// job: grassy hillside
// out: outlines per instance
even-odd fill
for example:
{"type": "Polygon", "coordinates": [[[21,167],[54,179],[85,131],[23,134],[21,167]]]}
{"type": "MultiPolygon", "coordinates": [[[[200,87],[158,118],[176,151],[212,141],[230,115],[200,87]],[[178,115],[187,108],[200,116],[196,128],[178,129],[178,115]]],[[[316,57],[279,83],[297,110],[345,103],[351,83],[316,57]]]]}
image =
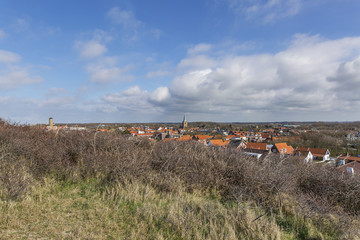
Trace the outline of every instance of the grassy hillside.
{"type": "Polygon", "coordinates": [[[245,156],[236,151],[217,148],[209,148],[193,142],[154,142],[138,139],[128,139],[117,134],[86,132],[64,132],[52,133],[26,126],[16,126],[1,121],[0,126],[0,239],[7,239],[155,239],[355,239],[359,238],[360,180],[342,175],[332,169],[315,165],[306,165],[293,158],[278,159],[275,155],[261,161],[245,156]]]}

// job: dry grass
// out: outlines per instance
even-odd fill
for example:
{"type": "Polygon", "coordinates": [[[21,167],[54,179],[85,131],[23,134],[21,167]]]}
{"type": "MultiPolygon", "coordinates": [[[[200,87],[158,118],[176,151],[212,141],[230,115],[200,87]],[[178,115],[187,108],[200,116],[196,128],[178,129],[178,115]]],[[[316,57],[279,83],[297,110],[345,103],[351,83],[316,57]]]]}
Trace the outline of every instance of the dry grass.
{"type": "Polygon", "coordinates": [[[110,188],[109,187],[99,191],[96,182],[72,183],[59,183],[51,179],[45,179],[43,185],[35,188],[32,193],[20,201],[0,201],[0,239],[7,239],[25,238],[30,239],[180,239],[237,239],[241,238],[256,239],[281,239],[282,233],[274,218],[265,217],[255,221],[256,215],[262,211],[247,203],[243,203],[241,208],[236,212],[236,207],[222,204],[219,200],[219,196],[205,195],[201,193],[191,193],[182,192],[182,194],[160,193],[150,186],[139,183],[119,183],[110,188]]]}
{"type": "Polygon", "coordinates": [[[293,158],[280,159],[275,155],[259,160],[241,154],[235,150],[205,147],[199,144],[186,142],[152,142],[141,139],[129,139],[116,134],[86,132],[60,132],[55,134],[26,126],[16,126],[0,121],[0,191],[1,207],[0,220],[1,238],[65,238],[116,239],[121,238],[134,239],[239,239],[310,239],[354,239],[360,236],[358,226],[360,209],[360,179],[341,175],[329,168],[304,164],[293,158]]]}

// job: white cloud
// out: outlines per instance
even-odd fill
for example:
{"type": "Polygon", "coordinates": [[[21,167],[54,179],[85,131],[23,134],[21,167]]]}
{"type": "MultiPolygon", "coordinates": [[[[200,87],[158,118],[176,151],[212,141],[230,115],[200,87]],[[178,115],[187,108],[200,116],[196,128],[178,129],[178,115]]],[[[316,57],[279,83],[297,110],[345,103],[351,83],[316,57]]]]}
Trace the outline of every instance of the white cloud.
{"type": "Polygon", "coordinates": [[[19,18],[11,25],[13,26],[11,26],[14,31],[19,32],[23,32],[28,30],[29,29],[29,25],[30,25],[28,20],[20,18],[19,18]]]}
{"type": "Polygon", "coordinates": [[[43,81],[42,77],[36,76],[30,76],[28,72],[26,70],[18,69],[16,70],[11,70],[13,71],[8,70],[4,71],[0,71],[0,90],[8,90],[16,88],[22,85],[38,83],[43,81]]]}
{"type": "Polygon", "coordinates": [[[64,97],[53,97],[37,102],[37,103],[40,107],[49,106],[54,106],[63,107],[69,105],[73,105],[75,101],[75,97],[73,96],[66,96],[64,97]]]}
{"type": "Polygon", "coordinates": [[[105,31],[98,29],[91,32],[91,40],[80,41],[76,41],[74,45],[74,49],[78,51],[79,51],[80,57],[87,60],[97,58],[103,56],[108,50],[106,46],[106,44],[112,40],[113,38],[110,34],[105,31]]]}
{"type": "Polygon", "coordinates": [[[95,29],[97,30],[93,31],[93,40],[97,42],[100,42],[107,43],[114,39],[113,38],[109,33],[105,31],[100,29],[95,29]]]}
{"type": "Polygon", "coordinates": [[[156,71],[152,71],[147,73],[146,76],[148,78],[156,78],[165,76],[169,74],[169,72],[167,71],[160,70],[156,71]]]}
{"type": "Polygon", "coordinates": [[[150,112],[154,113],[154,106],[148,102],[149,97],[149,93],[145,90],[141,90],[139,86],[134,86],[122,92],[113,94],[108,94],[102,97],[103,102],[106,103],[105,106],[108,105],[107,109],[135,111],[135,112],[148,113],[150,112]]]}
{"type": "Polygon", "coordinates": [[[118,7],[114,7],[108,11],[107,16],[113,23],[122,25],[125,28],[136,28],[140,26],[141,24],[141,22],[135,18],[134,13],[131,11],[123,10],[118,7]]]}
{"type": "Polygon", "coordinates": [[[356,93],[354,92],[360,89],[360,55],[354,59],[341,63],[338,67],[336,73],[327,79],[335,84],[334,89],[336,89],[339,98],[360,101],[360,99],[356,93]]]}
{"type": "MultiPolygon", "coordinates": [[[[360,109],[360,98],[358,92],[360,85],[360,37],[327,40],[314,36],[297,35],[288,48],[275,54],[264,54],[245,56],[236,56],[232,55],[213,57],[204,54],[200,55],[202,59],[211,59],[210,63],[202,64],[196,64],[193,54],[180,61],[180,65],[192,62],[192,67],[187,67],[191,64],[185,64],[184,73],[175,77],[170,85],[160,87],[150,93],[137,87],[132,90],[130,96],[125,93],[105,96],[103,100],[121,105],[128,105],[135,109],[137,105],[168,114],[188,112],[215,118],[219,116],[228,120],[235,120],[247,115],[247,120],[257,121],[260,116],[265,117],[264,121],[291,119],[307,120],[328,119],[336,113],[350,109],[347,113],[352,115],[360,109]]],[[[356,115],[353,119],[360,117],[360,115],[356,115]]]]}
{"type": "Polygon", "coordinates": [[[11,102],[11,98],[7,96],[5,97],[0,97],[0,104],[7,104],[11,102]]]}
{"type": "Polygon", "coordinates": [[[80,57],[84,59],[91,59],[96,58],[101,56],[107,52],[107,50],[106,46],[97,41],[93,40],[87,42],[83,42],[79,41],[75,43],[75,48],[79,50],[80,53],[80,57]]]}
{"type": "Polygon", "coordinates": [[[178,68],[181,69],[198,69],[211,68],[216,66],[217,62],[217,61],[210,57],[206,55],[195,55],[193,56],[189,56],[189,57],[182,60],[180,62],[178,65],[178,68]]]}
{"type": "Polygon", "coordinates": [[[303,1],[301,0],[241,0],[228,0],[229,7],[239,13],[244,14],[248,20],[259,19],[263,20],[261,22],[267,23],[275,21],[275,20],[295,15],[299,13],[302,7],[303,1]]]}
{"type": "Polygon", "coordinates": [[[64,94],[68,94],[70,92],[67,89],[63,88],[58,88],[54,87],[50,89],[49,90],[46,94],[46,97],[51,97],[60,95],[64,94]]]}
{"type": "Polygon", "coordinates": [[[47,35],[54,35],[61,32],[61,28],[60,27],[50,26],[48,28],[47,26],[44,30],[44,33],[47,35]]]}
{"type": "Polygon", "coordinates": [[[116,62],[116,60],[112,58],[106,58],[102,61],[98,61],[100,62],[96,64],[91,64],[87,66],[87,71],[90,75],[90,81],[95,83],[106,84],[104,83],[120,82],[131,81],[135,77],[126,73],[131,69],[131,65],[126,66],[122,68],[115,66],[116,62]]]}
{"type": "Polygon", "coordinates": [[[150,29],[150,34],[152,35],[154,39],[159,40],[161,36],[163,33],[164,32],[159,29],[152,29],[151,31],[150,29]]]}
{"type": "Polygon", "coordinates": [[[150,97],[150,101],[157,102],[157,103],[161,103],[167,101],[171,96],[168,87],[159,87],[151,93],[150,97]]]}
{"type": "Polygon", "coordinates": [[[0,90],[10,90],[18,87],[23,85],[37,83],[44,81],[40,76],[32,76],[29,72],[29,67],[19,65],[20,59],[21,61],[21,56],[15,53],[8,51],[0,50],[0,64],[5,64],[2,66],[0,65],[0,90]]]}
{"type": "Polygon", "coordinates": [[[20,61],[21,57],[17,54],[9,51],[1,50],[0,51],[0,63],[11,64],[9,63],[14,63],[20,61]]]}
{"type": "Polygon", "coordinates": [[[0,31],[0,40],[6,38],[7,37],[7,33],[5,33],[1,28],[0,31]]]}
{"type": "MultiPolygon", "coordinates": [[[[203,70],[200,70],[187,73],[185,75],[181,76],[175,78],[170,86],[170,87],[172,94],[180,98],[192,99],[196,99],[200,96],[198,95],[200,91],[205,91],[207,92],[213,90],[208,88],[208,84],[207,80],[209,75],[212,73],[212,69],[207,69],[203,70]]],[[[210,97],[210,95],[205,94],[208,96],[202,96],[205,97],[210,97]]]]}
{"type": "Polygon", "coordinates": [[[188,50],[188,54],[190,55],[194,55],[196,54],[208,52],[212,47],[212,45],[211,44],[201,43],[203,44],[199,44],[189,49],[188,50]]]}
{"type": "Polygon", "coordinates": [[[161,29],[151,27],[137,19],[133,11],[129,10],[122,9],[118,7],[113,7],[107,12],[106,17],[116,26],[113,30],[117,35],[121,36],[121,40],[125,43],[129,44],[139,41],[140,39],[153,40],[159,40],[163,33],[161,29]]]}

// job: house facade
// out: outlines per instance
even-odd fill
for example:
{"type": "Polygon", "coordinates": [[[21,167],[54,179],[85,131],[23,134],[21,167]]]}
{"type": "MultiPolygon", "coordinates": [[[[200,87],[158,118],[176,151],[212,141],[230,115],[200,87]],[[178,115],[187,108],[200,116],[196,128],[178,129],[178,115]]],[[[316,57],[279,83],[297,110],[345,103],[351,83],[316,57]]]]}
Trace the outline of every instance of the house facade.
{"type": "Polygon", "coordinates": [[[275,143],[271,149],[271,152],[276,153],[285,154],[283,155],[288,155],[293,154],[294,150],[292,146],[288,146],[287,143],[276,143],[276,145],[275,143]]]}
{"type": "Polygon", "coordinates": [[[330,160],[330,151],[327,149],[310,148],[298,147],[297,147],[295,151],[295,155],[298,156],[307,156],[305,157],[309,159],[305,161],[319,160],[324,161],[330,160]]]}

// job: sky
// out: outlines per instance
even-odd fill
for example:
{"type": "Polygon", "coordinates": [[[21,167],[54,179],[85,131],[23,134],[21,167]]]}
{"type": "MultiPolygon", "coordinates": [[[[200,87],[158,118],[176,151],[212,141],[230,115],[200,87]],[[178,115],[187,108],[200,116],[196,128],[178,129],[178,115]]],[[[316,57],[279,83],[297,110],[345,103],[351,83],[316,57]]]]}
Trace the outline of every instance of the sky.
{"type": "Polygon", "coordinates": [[[186,112],[188,121],[248,122],[295,121],[360,121],[360,0],[153,0],[78,0],[74,1],[64,0],[0,0],[0,118],[13,122],[31,124],[47,122],[53,116],[55,123],[180,122],[186,112]]]}

